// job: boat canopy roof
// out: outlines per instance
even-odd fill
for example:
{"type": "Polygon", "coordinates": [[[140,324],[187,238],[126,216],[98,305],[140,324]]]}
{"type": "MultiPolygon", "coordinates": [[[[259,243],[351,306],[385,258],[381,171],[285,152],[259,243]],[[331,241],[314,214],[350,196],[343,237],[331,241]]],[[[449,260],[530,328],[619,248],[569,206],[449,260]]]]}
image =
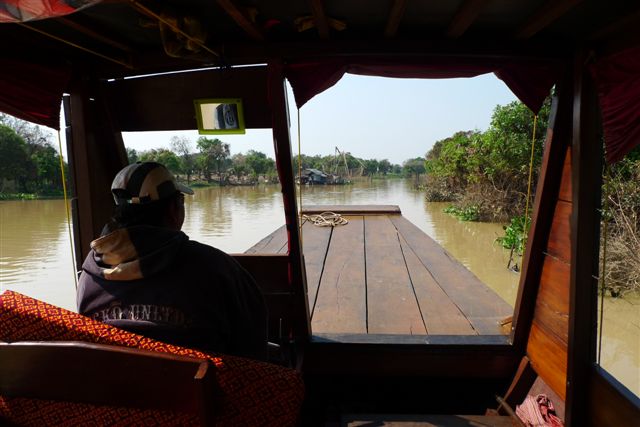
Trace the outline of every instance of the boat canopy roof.
{"type": "MultiPolygon", "coordinates": [[[[589,66],[598,86],[610,161],[620,157],[640,141],[640,83],[640,52],[638,48],[640,11],[635,3],[624,0],[556,0],[487,1],[413,2],[398,0],[379,2],[228,0],[170,0],[163,2],[136,0],[86,0],[78,2],[39,0],[31,2],[4,1],[0,7],[0,33],[3,55],[0,71],[0,111],[53,128],[59,128],[59,107],[62,94],[70,90],[69,83],[83,75],[105,81],[145,75],[199,69],[224,69],[251,64],[273,64],[291,82],[298,107],[339,80],[344,73],[407,78],[441,78],[470,77],[492,72],[502,79],[522,102],[536,112],[554,84],[558,81],[578,49],[590,51],[589,66]]],[[[268,127],[266,89],[258,91],[262,100],[244,101],[249,127],[268,127]]],[[[126,100],[127,88],[138,83],[123,83],[107,86],[126,100]]],[[[246,74],[234,71],[235,87],[241,87],[249,81],[246,74]]],[[[143,128],[145,124],[131,117],[123,130],[143,128]]],[[[245,95],[232,90],[234,98],[245,95]]],[[[181,121],[176,130],[186,125],[181,121]]]]}

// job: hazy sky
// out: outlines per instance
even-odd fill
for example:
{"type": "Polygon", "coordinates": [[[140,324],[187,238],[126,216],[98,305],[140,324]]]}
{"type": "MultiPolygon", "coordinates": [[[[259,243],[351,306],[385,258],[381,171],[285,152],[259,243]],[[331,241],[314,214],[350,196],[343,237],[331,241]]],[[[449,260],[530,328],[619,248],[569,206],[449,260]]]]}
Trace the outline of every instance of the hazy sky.
{"type": "MultiPolygon", "coordinates": [[[[401,164],[406,159],[423,156],[435,142],[462,130],[487,130],[494,106],[506,104],[516,99],[504,83],[491,74],[469,79],[444,79],[432,80],[410,79],[395,79],[347,75],[333,87],[313,99],[300,109],[302,154],[334,154],[335,146],[360,158],[387,159],[393,163],[401,164]]],[[[271,130],[248,130],[246,135],[223,135],[218,138],[230,144],[232,154],[253,149],[273,157],[271,130]]],[[[175,135],[186,136],[194,142],[198,137],[197,131],[187,132],[168,132],[124,133],[125,144],[139,151],[161,147],[169,147],[169,139],[175,135]]],[[[289,96],[293,150],[297,155],[297,112],[291,92],[289,96]]]]}

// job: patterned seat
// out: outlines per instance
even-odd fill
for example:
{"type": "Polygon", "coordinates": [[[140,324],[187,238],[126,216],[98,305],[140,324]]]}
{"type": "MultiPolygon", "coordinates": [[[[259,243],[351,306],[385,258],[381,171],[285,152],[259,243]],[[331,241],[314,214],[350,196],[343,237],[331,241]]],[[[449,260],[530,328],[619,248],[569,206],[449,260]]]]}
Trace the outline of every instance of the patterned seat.
{"type": "MultiPolygon", "coordinates": [[[[195,350],[167,344],[107,325],[78,314],[11,291],[7,291],[0,296],[0,341],[12,342],[23,341],[81,341],[138,348],[160,352],[206,358],[216,365],[218,382],[223,395],[222,402],[216,412],[216,424],[234,426],[294,426],[298,420],[304,394],[304,387],[300,374],[293,370],[275,365],[243,358],[218,354],[208,354],[195,350]]],[[[0,397],[0,418],[15,424],[28,426],[77,425],[143,425],[148,426],[163,425],[197,425],[198,421],[193,414],[125,407],[112,407],[73,402],[67,402],[22,398],[0,397]]]]}

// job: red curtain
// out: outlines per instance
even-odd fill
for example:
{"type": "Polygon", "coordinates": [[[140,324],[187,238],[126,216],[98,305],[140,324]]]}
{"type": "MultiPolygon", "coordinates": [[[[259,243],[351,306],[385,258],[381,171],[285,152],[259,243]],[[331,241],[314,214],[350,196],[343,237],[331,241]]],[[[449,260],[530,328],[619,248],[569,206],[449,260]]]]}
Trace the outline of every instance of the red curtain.
{"type": "Polygon", "coordinates": [[[602,116],[607,162],[612,163],[622,159],[627,153],[640,144],[640,48],[636,47],[596,61],[591,67],[591,72],[596,84],[602,116]]]}
{"type": "Polygon", "coordinates": [[[556,79],[559,69],[556,65],[540,64],[514,64],[488,65],[472,60],[463,60],[459,59],[445,60],[440,58],[433,60],[402,61],[378,59],[365,59],[354,62],[344,59],[296,63],[288,64],[285,68],[285,75],[290,81],[298,108],[302,107],[310,99],[337,83],[345,73],[363,75],[402,78],[429,78],[434,79],[445,78],[473,77],[483,74],[493,72],[506,83],[518,98],[534,112],[538,112],[556,79]]]}
{"type": "Polygon", "coordinates": [[[4,112],[24,120],[56,129],[59,129],[59,115],[62,97],[71,76],[70,68],[62,67],[57,67],[51,64],[47,65],[42,65],[10,59],[3,59],[0,69],[0,111],[4,112]],[[26,80],[23,76],[29,76],[26,80]]]}

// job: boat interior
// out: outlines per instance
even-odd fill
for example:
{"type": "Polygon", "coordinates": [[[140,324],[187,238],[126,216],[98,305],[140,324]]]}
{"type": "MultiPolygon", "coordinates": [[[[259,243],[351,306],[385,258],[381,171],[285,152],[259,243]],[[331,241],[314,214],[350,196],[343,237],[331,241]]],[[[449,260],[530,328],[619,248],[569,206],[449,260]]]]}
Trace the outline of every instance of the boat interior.
{"type": "MultiPolygon", "coordinates": [[[[385,1],[139,0],[39,1],[31,8],[14,1],[0,1],[0,111],[66,133],[76,262],[79,266],[112,210],[109,188],[113,177],[128,162],[121,132],[204,130],[202,100],[241,100],[243,129],[271,129],[287,225],[235,257],[258,281],[267,299],[273,364],[284,368],[264,386],[303,380],[305,392],[268,388],[298,425],[520,425],[513,411],[529,393],[549,394],[567,426],[632,426],[640,419],[640,400],[596,363],[599,235],[602,164],[615,161],[640,143],[640,7],[626,0],[461,0],[445,2],[385,1]],[[293,165],[289,114],[335,83],[346,73],[401,78],[459,78],[494,73],[535,113],[549,95],[553,100],[515,310],[487,293],[470,294],[466,286],[476,278],[462,266],[445,263],[443,250],[392,207],[334,207],[361,228],[315,228],[301,220],[293,165]],[[420,282],[425,292],[417,306],[407,307],[396,301],[399,274],[409,274],[413,284],[420,282]],[[347,265],[344,283],[368,276],[367,296],[349,284],[327,295],[323,282],[336,282],[337,266],[347,265]],[[374,260],[396,256],[403,264],[402,273],[374,260]],[[352,302],[353,309],[337,313],[331,299],[352,302]],[[353,255],[357,245],[367,254],[366,272],[353,255]],[[293,87],[294,100],[287,100],[286,81],[293,87]],[[378,233],[368,238],[366,223],[378,233]]],[[[20,322],[48,322],[45,304],[4,294],[0,299],[0,417],[11,418],[22,398],[197,412],[196,424],[235,424],[217,416],[234,398],[228,366],[237,367],[236,378],[249,378],[247,366],[231,358],[226,363],[194,351],[159,357],[150,351],[166,347],[126,335],[121,339],[93,324],[101,334],[69,334],[64,320],[45,327],[52,335],[28,334],[20,322]],[[153,390],[138,390],[150,399],[121,399],[77,390],[120,387],[94,370],[73,369],[76,359],[127,367],[134,379],[137,363],[148,364],[154,383],[161,390],[186,390],[157,398],[153,390]]],[[[44,406],[34,406],[32,422],[44,406]]],[[[84,322],[72,314],[63,314],[74,322],[84,322]]],[[[270,424],[257,418],[247,424],[270,424]]],[[[310,214],[324,207],[305,207],[310,214]]]]}

